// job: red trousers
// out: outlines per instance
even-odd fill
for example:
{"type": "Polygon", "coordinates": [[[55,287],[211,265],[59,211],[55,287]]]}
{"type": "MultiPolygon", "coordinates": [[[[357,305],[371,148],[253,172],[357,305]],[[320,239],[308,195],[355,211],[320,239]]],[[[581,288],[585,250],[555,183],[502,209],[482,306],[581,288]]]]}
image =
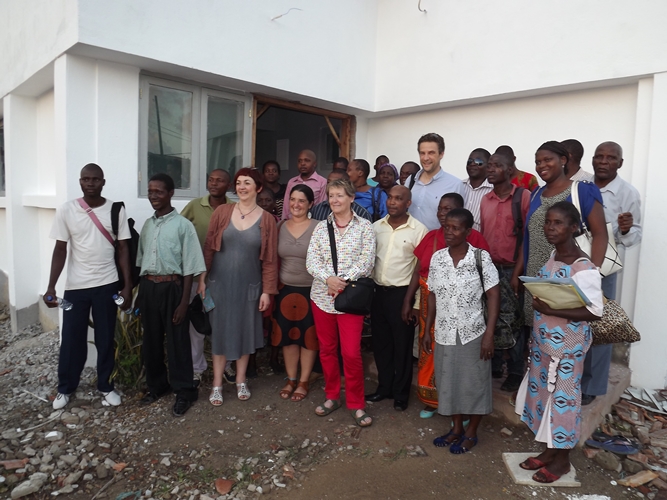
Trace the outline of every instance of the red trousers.
{"type": "Polygon", "coordinates": [[[349,410],[365,409],[363,365],[361,355],[361,335],[363,327],[363,316],[348,314],[332,314],[322,311],[315,303],[311,301],[314,320],[320,347],[320,357],[325,383],[325,394],[327,400],[340,400],[341,378],[338,354],[338,346],[340,342],[345,378],[346,406],[349,410]]]}

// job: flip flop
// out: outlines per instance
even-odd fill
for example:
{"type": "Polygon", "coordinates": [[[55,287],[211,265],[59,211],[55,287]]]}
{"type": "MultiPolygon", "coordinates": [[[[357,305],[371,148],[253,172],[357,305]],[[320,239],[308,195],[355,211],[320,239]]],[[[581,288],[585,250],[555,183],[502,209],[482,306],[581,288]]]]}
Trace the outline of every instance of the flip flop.
{"type": "Polygon", "coordinates": [[[620,455],[629,455],[637,453],[639,451],[639,447],[637,444],[626,438],[621,436],[615,436],[603,442],[596,441],[595,439],[589,439],[584,443],[589,447],[601,449],[620,455]]]}
{"type": "MultiPolygon", "coordinates": [[[[544,484],[549,484],[554,482],[560,479],[563,475],[556,475],[548,471],[545,467],[540,468],[532,477],[533,481],[544,484]]],[[[568,470],[564,475],[568,473],[569,469],[568,470]]]]}
{"type": "Polygon", "coordinates": [[[535,457],[530,457],[523,462],[519,464],[522,469],[527,470],[538,470],[548,465],[535,457]]]}

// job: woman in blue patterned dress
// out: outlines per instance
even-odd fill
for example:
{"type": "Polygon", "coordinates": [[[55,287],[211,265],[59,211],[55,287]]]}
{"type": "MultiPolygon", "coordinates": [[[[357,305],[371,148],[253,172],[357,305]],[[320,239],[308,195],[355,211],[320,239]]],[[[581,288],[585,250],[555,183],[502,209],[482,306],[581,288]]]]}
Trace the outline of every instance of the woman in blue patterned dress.
{"type": "Polygon", "coordinates": [[[590,300],[591,305],[572,309],[553,309],[540,299],[533,296],[534,321],[530,345],[529,368],[517,395],[516,411],[535,434],[536,440],[547,444],[544,452],[521,463],[522,469],[537,470],[532,479],[542,483],[552,483],[570,470],[569,452],[578,442],[580,435],[581,413],[581,380],[585,357],[592,340],[589,322],[600,318],[602,314],[602,303],[601,278],[598,270],[576,244],[574,238],[581,225],[579,213],[572,203],[562,201],[555,204],[545,213],[544,231],[547,241],[556,248],[537,276],[543,278],[572,278],[590,300]]]}

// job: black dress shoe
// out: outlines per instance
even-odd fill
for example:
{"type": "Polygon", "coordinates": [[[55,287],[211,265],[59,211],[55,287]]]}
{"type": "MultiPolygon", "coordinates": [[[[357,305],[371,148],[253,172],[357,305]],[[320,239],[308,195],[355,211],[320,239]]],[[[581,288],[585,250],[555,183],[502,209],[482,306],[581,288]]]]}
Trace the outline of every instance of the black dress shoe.
{"type": "Polygon", "coordinates": [[[381,394],[376,392],[371,394],[365,395],[365,401],[367,402],[376,403],[374,402],[379,402],[386,399],[392,399],[388,396],[383,395],[381,394]]]}
{"type": "Polygon", "coordinates": [[[581,405],[583,406],[591,404],[596,398],[596,396],[595,395],[591,395],[583,394],[581,400],[581,405]]]}
{"type": "Polygon", "coordinates": [[[148,405],[153,403],[162,397],[170,392],[170,389],[160,393],[156,393],[149,391],[140,399],[139,404],[142,405],[148,405]]]}
{"type": "Polygon", "coordinates": [[[172,412],[175,417],[180,417],[185,414],[192,404],[192,402],[188,400],[181,396],[176,396],[176,400],[172,412]]]}
{"type": "Polygon", "coordinates": [[[408,403],[407,401],[403,401],[395,400],[394,403],[394,409],[397,411],[404,411],[407,409],[408,403]]]}

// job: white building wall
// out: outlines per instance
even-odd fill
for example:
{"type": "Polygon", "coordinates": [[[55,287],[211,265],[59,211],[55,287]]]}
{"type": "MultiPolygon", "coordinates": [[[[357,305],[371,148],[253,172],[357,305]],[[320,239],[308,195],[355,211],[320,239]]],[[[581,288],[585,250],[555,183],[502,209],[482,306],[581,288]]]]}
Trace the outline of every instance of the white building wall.
{"type": "Polygon", "coordinates": [[[667,70],[667,33],[661,26],[667,15],[667,3],[662,0],[643,0],[636,4],[623,0],[592,0],[585,2],[514,0],[510,3],[491,0],[456,1],[422,0],[421,5],[428,13],[419,12],[416,1],[382,0],[378,5],[375,111],[379,111],[417,106],[434,106],[463,100],[496,97],[517,92],[543,93],[546,88],[573,85],[599,86],[600,82],[667,70]]]}

